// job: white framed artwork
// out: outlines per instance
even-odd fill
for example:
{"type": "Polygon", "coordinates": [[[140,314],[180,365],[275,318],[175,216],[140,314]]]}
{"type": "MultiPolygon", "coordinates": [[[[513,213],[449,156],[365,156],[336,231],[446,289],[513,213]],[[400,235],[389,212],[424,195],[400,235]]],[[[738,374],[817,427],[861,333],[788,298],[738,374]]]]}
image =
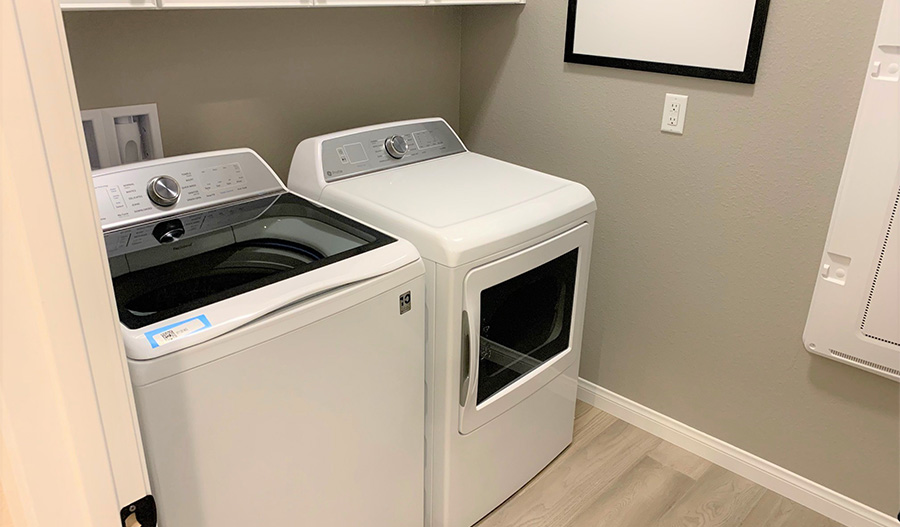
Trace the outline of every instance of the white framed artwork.
{"type": "Polygon", "coordinates": [[[755,83],[768,9],[769,0],[569,0],[565,50],[565,62],[648,71],[745,83],[755,83]]]}

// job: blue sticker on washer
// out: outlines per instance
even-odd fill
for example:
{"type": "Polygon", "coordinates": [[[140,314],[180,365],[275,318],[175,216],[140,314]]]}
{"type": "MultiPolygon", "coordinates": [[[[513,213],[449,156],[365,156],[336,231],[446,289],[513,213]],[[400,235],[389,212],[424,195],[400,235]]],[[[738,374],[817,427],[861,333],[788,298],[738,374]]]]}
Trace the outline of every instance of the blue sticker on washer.
{"type": "Polygon", "coordinates": [[[210,323],[205,315],[201,315],[144,333],[150,343],[152,348],[156,348],[162,345],[180,338],[184,336],[198,332],[211,327],[210,323]]]}

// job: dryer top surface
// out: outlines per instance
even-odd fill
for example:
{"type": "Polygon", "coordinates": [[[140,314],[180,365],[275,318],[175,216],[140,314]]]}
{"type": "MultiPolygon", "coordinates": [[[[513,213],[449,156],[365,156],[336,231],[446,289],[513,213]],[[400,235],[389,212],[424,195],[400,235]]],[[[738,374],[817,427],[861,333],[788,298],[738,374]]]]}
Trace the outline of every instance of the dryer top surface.
{"type": "Polygon", "coordinates": [[[322,201],[372,224],[406,238],[415,244],[424,257],[449,266],[455,266],[541,235],[563,224],[593,212],[597,208],[592,195],[583,185],[471,152],[463,153],[332,183],[326,186],[321,197],[322,201]]]}

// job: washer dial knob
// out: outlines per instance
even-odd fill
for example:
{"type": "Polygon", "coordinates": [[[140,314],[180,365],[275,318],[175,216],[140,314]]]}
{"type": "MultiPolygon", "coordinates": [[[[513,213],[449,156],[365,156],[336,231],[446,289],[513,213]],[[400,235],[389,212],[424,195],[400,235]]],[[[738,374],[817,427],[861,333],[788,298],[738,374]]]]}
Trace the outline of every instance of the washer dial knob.
{"type": "Polygon", "coordinates": [[[154,227],[152,234],[161,244],[166,244],[174,242],[181,238],[185,233],[185,229],[183,224],[180,219],[175,219],[161,222],[154,227]]]}
{"type": "Polygon", "coordinates": [[[173,205],[178,201],[181,190],[179,183],[172,177],[163,175],[154,178],[148,183],[147,191],[149,198],[156,204],[162,207],[168,207],[173,205]]]}
{"type": "Polygon", "coordinates": [[[385,144],[385,149],[390,156],[398,160],[408,153],[409,147],[405,139],[402,136],[394,135],[386,139],[385,144]]]}

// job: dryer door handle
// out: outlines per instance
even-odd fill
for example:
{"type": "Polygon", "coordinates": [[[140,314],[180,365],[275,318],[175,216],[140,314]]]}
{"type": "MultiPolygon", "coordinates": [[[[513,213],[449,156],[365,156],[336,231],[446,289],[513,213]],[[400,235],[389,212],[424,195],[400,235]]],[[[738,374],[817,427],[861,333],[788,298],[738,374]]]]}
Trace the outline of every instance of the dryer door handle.
{"type": "Polygon", "coordinates": [[[462,315],[461,355],[460,360],[460,408],[467,408],[471,400],[472,406],[476,405],[479,374],[479,342],[477,336],[480,330],[476,322],[479,316],[479,309],[475,306],[475,313],[465,310],[462,315]]]}
{"type": "Polygon", "coordinates": [[[460,373],[459,402],[460,406],[465,407],[467,402],[470,383],[471,359],[470,352],[471,354],[470,330],[469,326],[468,313],[463,310],[462,317],[461,346],[460,361],[460,373]]]}

